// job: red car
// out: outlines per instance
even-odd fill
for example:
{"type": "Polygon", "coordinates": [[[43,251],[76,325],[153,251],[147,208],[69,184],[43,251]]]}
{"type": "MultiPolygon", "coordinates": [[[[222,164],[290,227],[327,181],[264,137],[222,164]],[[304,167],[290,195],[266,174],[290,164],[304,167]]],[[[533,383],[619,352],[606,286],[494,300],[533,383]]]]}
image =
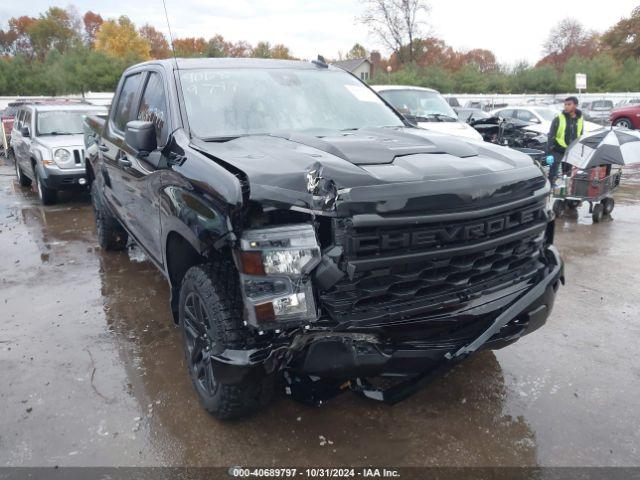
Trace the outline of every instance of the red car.
{"type": "Polygon", "coordinates": [[[615,126],[625,127],[631,129],[640,129],[640,104],[633,104],[613,109],[610,115],[610,122],[615,126]]]}

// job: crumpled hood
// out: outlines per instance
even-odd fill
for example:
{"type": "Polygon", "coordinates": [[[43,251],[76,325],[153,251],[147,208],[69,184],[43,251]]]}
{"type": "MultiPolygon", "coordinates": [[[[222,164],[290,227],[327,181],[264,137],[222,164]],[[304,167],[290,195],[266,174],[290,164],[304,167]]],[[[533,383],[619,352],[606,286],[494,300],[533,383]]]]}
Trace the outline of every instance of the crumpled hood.
{"type": "Polygon", "coordinates": [[[349,201],[383,203],[392,198],[394,207],[382,207],[385,211],[403,209],[411,198],[428,196],[433,192],[465,195],[465,203],[492,196],[499,190],[503,195],[515,189],[526,188],[528,196],[532,193],[528,185],[532,182],[539,188],[545,184],[544,177],[528,156],[516,151],[486,143],[467,140],[416,128],[374,128],[343,132],[338,132],[320,137],[295,133],[248,136],[225,142],[206,142],[194,139],[191,145],[207,155],[244,173],[249,181],[251,199],[307,207],[311,205],[311,196],[308,189],[307,172],[320,169],[322,177],[333,181],[343,202],[349,201]]]}

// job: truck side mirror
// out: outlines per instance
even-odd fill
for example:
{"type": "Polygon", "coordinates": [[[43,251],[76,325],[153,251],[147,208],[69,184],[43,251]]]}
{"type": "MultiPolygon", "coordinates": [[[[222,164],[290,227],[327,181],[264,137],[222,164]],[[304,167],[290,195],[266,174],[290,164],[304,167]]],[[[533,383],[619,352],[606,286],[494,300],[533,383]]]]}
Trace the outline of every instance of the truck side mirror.
{"type": "Polygon", "coordinates": [[[143,121],[135,120],[127,122],[125,133],[125,142],[130,148],[134,150],[137,156],[145,156],[157,149],[157,145],[156,128],[154,123],[149,121],[143,121]]]}
{"type": "Polygon", "coordinates": [[[21,136],[25,138],[26,138],[30,137],[30,133],[29,128],[28,126],[22,126],[20,129],[21,136]]]}

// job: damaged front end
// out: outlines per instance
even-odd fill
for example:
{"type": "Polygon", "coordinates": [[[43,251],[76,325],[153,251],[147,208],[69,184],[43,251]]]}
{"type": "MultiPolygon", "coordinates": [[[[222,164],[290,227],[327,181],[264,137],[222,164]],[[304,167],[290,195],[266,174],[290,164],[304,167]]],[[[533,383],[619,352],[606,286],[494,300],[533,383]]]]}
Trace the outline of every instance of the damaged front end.
{"type": "Polygon", "coordinates": [[[228,350],[216,356],[216,377],[230,383],[254,371],[284,371],[291,395],[314,404],[344,389],[357,390],[369,397],[394,403],[477,350],[503,347],[540,327],[551,313],[558,285],[563,279],[563,263],[553,244],[553,216],[548,205],[549,185],[539,168],[523,154],[485,143],[465,143],[443,135],[424,138],[419,130],[372,129],[355,133],[341,133],[320,138],[288,135],[241,139],[234,143],[201,146],[241,168],[248,181],[242,224],[233,225],[238,241],[233,247],[245,306],[245,325],[254,331],[256,341],[242,350],[228,350]],[[391,388],[372,387],[371,378],[403,379],[391,388]],[[259,149],[264,155],[248,154],[259,149]]]}
{"type": "Polygon", "coordinates": [[[250,350],[225,352],[217,357],[216,374],[222,381],[232,382],[254,370],[285,370],[289,393],[299,400],[317,404],[344,390],[355,390],[370,398],[395,403],[477,350],[506,346],[543,325],[551,311],[559,284],[564,281],[562,260],[553,244],[553,220],[547,204],[548,186],[534,182],[521,186],[526,195],[509,191],[511,201],[478,202],[478,209],[441,209],[429,215],[406,210],[417,199],[407,195],[403,212],[379,214],[381,201],[374,198],[376,194],[392,199],[391,190],[365,193],[357,190],[342,192],[324,215],[317,209],[304,223],[290,224],[284,212],[271,211],[270,222],[282,216],[285,225],[246,229],[242,235],[236,255],[246,309],[246,325],[255,330],[262,342],[250,350]],[[390,387],[373,386],[371,377],[400,378],[390,387]],[[368,202],[379,205],[376,210],[364,207],[368,202]]]}

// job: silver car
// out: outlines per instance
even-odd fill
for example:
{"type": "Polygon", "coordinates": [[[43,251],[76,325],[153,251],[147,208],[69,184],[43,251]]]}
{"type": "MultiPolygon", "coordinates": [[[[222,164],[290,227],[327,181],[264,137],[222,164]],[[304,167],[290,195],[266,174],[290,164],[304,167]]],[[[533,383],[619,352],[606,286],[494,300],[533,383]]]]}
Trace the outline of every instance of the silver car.
{"type": "Polygon", "coordinates": [[[16,175],[21,186],[27,187],[34,183],[42,204],[52,204],[56,202],[58,191],[86,185],[87,181],[86,177],[83,126],[83,120],[86,115],[107,114],[105,107],[76,102],[53,102],[44,104],[26,104],[21,106],[16,114],[11,137],[12,152],[15,159],[16,175]]]}
{"type": "Polygon", "coordinates": [[[608,122],[611,112],[614,106],[612,100],[596,100],[589,103],[588,107],[583,108],[583,112],[585,119],[597,123],[604,124],[608,122]]]}

